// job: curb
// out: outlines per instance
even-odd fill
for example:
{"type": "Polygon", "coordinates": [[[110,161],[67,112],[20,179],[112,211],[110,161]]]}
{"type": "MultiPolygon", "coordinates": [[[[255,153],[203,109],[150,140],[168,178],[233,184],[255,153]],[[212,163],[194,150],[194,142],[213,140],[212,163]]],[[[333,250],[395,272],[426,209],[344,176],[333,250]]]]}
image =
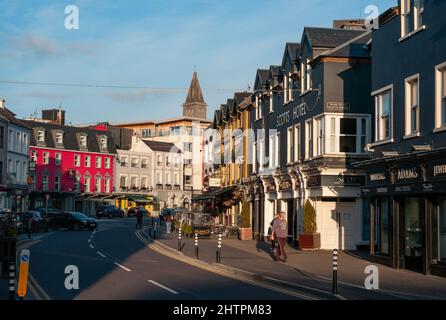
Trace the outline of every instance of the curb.
{"type": "Polygon", "coordinates": [[[142,232],[145,238],[152,243],[157,245],[162,248],[183,258],[186,258],[192,260],[196,263],[199,263],[206,266],[224,271],[229,272],[237,276],[242,276],[257,281],[273,285],[287,289],[299,290],[300,292],[315,295],[319,298],[327,300],[348,300],[340,295],[335,295],[327,291],[320,289],[313,288],[292,283],[276,279],[256,273],[254,273],[241,269],[223,264],[219,263],[212,262],[210,263],[206,261],[194,259],[180,252],[175,249],[168,246],[157,240],[152,239],[144,230],[142,232]]]}

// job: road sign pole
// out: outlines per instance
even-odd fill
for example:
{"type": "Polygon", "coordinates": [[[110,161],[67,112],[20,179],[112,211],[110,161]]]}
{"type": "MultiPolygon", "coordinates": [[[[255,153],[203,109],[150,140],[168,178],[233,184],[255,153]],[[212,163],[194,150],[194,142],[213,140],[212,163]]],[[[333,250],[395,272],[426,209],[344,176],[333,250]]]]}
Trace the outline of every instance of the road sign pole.
{"type": "Polygon", "coordinates": [[[20,258],[20,262],[19,277],[17,293],[19,297],[19,298],[23,299],[26,296],[27,292],[27,286],[29,269],[30,251],[29,249],[24,249],[21,251],[20,258]]]}
{"type": "Polygon", "coordinates": [[[334,249],[333,252],[333,289],[332,287],[333,294],[337,294],[338,291],[337,286],[337,277],[338,259],[338,249],[334,249]]]}
{"type": "Polygon", "coordinates": [[[178,232],[178,252],[181,252],[182,247],[181,249],[182,236],[182,232],[181,227],[178,232]]]}
{"type": "Polygon", "coordinates": [[[199,254],[198,239],[198,233],[195,233],[195,258],[198,259],[199,254]]]}
{"type": "Polygon", "coordinates": [[[15,261],[10,261],[9,264],[9,300],[15,300],[15,292],[16,274],[16,266],[15,261]]]}

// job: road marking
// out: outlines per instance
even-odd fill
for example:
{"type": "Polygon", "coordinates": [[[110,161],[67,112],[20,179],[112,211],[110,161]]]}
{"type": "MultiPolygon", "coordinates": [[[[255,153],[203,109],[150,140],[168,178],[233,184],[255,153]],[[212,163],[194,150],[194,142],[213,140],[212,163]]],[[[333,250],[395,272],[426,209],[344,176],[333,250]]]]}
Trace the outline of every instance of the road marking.
{"type": "Polygon", "coordinates": [[[91,238],[87,241],[90,243],[91,243],[91,238]]]}
{"type": "Polygon", "coordinates": [[[99,251],[97,251],[97,254],[101,256],[102,258],[106,258],[106,255],[105,255],[99,251]]]}
{"type": "Polygon", "coordinates": [[[94,249],[94,246],[91,244],[89,245],[91,249],[94,249]]]}
{"type": "Polygon", "coordinates": [[[162,249],[158,248],[144,239],[140,232],[136,231],[135,234],[146,246],[154,251],[171,258],[196,267],[210,272],[222,276],[233,279],[256,286],[282,293],[287,295],[292,296],[306,300],[320,300],[320,298],[316,298],[280,287],[260,282],[240,275],[235,275],[232,273],[221,270],[214,267],[206,266],[190,259],[185,257],[184,258],[177,254],[170,253],[162,249]]]}
{"type": "Polygon", "coordinates": [[[148,280],[148,282],[153,284],[159,287],[164,289],[169,292],[173,294],[179,294],[178,292],[167,287],[163,285],[152,280],[148,280]]]}
{"type": "Polygon", "coordinates": [[[114,262],[115,265],[119,267],[128,272],[131,272],[131,270],[127,268],[116,262],[114,262]]]}

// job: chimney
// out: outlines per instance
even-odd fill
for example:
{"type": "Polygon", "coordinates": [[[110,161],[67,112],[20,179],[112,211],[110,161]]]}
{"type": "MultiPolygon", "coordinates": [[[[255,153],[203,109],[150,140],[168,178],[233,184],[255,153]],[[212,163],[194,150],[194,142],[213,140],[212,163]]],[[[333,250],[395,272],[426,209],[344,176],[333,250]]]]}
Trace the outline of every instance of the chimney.
{"type": "Polygon", "coordinates": [[[350,19],[348,20],[334,20],[333,23],[333,28],[337,29],[354,30],[362,30],[366,29],[365,24],[365,20],[363,19],[350,19]]]}
{"type": "Polygon", "coordinates": [[[5,103],[6,101],[2,98],[0,98],[0,108],[3,109],[5,108],[5,103]]]}

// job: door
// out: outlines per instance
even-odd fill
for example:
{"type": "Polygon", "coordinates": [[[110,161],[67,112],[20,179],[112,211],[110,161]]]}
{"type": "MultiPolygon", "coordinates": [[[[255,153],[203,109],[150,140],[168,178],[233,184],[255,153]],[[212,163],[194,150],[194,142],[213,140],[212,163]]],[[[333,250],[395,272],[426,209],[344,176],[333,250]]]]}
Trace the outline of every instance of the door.
{"type": "Polygon", "coordinates": [[[407,197],[402,202],[401,228],[400,229],[402,233],[400,247],[404,253],[404,263],[403,268],[419,272],[422,271],[423,244],[424,224],[424,210],[422,210],[421,199],[416,197],[407,197]]]}
{"type": "Polygon", "coordinates": [[[360,234],[360,230],[358,221],[359,217],[359,211],[357,208],[356,202],[336,202],[322,202],[322,216],[319,220],[321,225],[318,228],[321,234],[321,248],[331,250],[335,248],[342,250],[355,250],[358,239],[358,234],[360,234]]]}

